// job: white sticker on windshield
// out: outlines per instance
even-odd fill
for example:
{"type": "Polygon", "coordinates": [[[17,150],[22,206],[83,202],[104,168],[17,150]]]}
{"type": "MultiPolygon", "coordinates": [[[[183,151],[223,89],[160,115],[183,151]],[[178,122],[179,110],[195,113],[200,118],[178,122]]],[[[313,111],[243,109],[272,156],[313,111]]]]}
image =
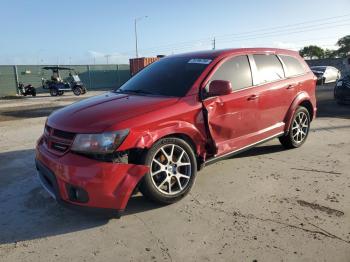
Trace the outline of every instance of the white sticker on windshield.
{"type": "Polygon", "coordinates": [[[209,59],[201,59],[195,58],[197,59],[193,59],[189,60],[188,64],[189,63],[204,64],[208,64],[213,60],[209,59]]]}

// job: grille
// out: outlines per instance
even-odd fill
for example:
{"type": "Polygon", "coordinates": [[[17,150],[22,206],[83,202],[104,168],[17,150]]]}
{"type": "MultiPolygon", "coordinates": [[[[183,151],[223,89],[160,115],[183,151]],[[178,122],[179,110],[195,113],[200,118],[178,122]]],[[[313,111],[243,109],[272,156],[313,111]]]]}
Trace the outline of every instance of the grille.
{"type": "Polygon", "coordinates": [[[75,133],[63,131],[61,130],[55,129],[47,125],[45,127],[44,142],[47,148],[52,152],[56,154],[63,154],[67,152],[70,148],[73,142],[75,135],[75,133]]]}
{"type": "Polygon", "coordinates": [[[55,129],[53,131],[53,136],[60,138],[66,139],[69,140],[73,140],[75,136],[75,133],[68,132],[55,129]]]}

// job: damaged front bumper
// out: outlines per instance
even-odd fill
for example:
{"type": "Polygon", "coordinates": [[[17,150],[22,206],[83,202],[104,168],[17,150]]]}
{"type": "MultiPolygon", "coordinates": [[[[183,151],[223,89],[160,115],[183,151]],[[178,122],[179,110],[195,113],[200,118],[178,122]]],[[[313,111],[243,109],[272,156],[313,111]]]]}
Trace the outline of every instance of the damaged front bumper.
{"type": "Polygon", "coordinates": [[[49,193],[53,197],[59,202],[68,205],[72,205],[84,208],[85,207],[112,210],[119,214],[125,209],[128,201],[133,191],[142,177],[148,172],[148,166],[125,163],[116,163],[104,162],[92,159],[69,152],[61,156],[54,155],[47,150],[43,145],[39,144],[36,149],[36,166],[38,171],[38,175],[42,185],[49,193]]]}

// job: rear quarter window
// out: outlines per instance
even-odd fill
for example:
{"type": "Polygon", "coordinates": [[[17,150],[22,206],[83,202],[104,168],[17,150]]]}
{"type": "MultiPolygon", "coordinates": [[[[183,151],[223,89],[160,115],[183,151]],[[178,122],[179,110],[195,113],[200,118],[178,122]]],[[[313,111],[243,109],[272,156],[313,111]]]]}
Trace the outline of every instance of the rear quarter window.
{"type": "Polygon", "coordinates": [[[301,64],[299,60],[291,56],[281,55],[279,55],[279,56],[283,62],[286,68],[286,73],[285,71],[286,77],[290,77],[303,74],[306,73],[306,68],[301,64]]]}

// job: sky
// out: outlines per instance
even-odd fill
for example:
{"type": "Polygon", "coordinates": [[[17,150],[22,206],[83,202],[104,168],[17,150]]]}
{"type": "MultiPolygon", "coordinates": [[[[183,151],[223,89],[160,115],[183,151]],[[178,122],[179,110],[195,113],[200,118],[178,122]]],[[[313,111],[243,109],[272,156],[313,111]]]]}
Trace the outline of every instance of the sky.
{"type": "Polygon", "coordinates": [[[128,63],[128,59],[135,56],[135,44],[134,21],[138,17],[137,24],[139,56],[154,56],[158,54],[169,54],[200,50],[212,49],[214,36],[216,49],[242,47],[277,47],[297,50],[306,45],[315,44],[325,48],[336,48],[335,44],[340,37],[350,34],[350,0],[278,0],[247,0],[243,1],[207,0],[178,0],[174,1],[160,0],[117,1],[113,0],[58,0],[54,1],[24,0],[0,0],[0,64],[92,64],[111,63],[128,63]]]}

